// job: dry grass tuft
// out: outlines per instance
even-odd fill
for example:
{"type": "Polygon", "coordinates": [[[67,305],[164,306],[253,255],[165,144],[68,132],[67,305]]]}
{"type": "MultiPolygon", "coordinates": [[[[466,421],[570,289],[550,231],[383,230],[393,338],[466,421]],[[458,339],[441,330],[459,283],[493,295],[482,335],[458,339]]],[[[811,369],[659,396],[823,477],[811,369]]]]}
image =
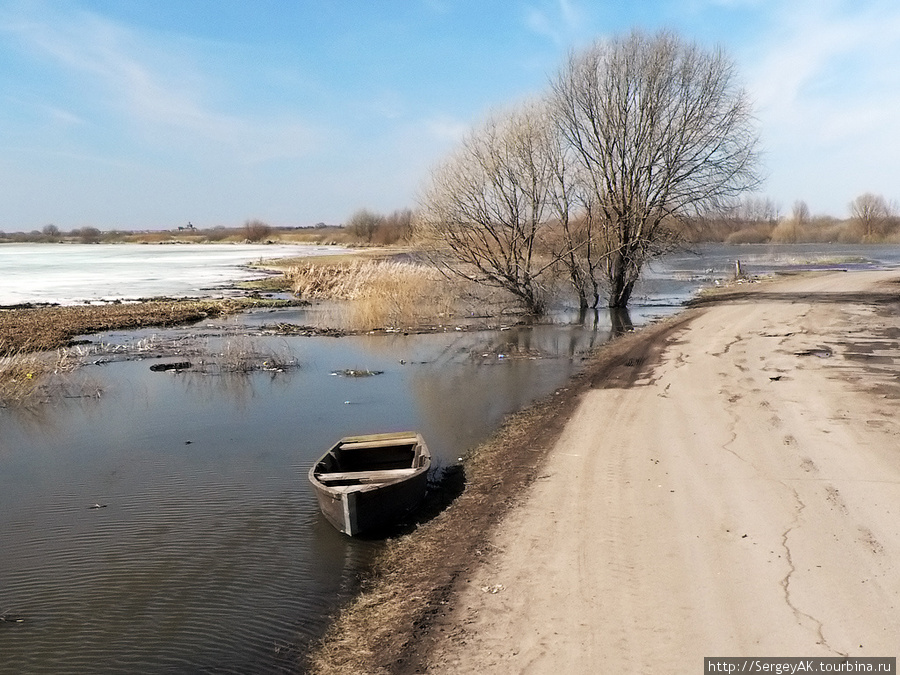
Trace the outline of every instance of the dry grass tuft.
{"type": "Polygon", "coordinates": [[[286,346],[283,350],[267,349],[261,348],[257,342],[245,336],[226,340],[223,344],[220,352],[214,355],[216,358],[214,362],[220,373],[248,373],[256,371],[264,371],[273,373],[282,372],[297,367],[297,361],[286,346]]]}
{"type": "Polygon", "coordinates": [[[286,274],[291,281],[294,292],[302,299],[348,301],[345,319],[349,328],[356,330],[370,330],[378,328],[413,328],[445,320],[454,314],[453,294],[447,292],[447,279],[434,269],[416,263],[364,260],[342,262],[332,265],[313,264],[309,263],[292,267],[286,274]]]}
{"type": "Polygon", "coordinates": [[[23,348],[13,351],[0,345],[0,371],[0,407],[18,407],[28,405],[39,399],[44,399],[50,394],[54,384],[59,385],[54,376],[70,372],[76,369],[80,363],[66,350],[60,349],[55,352],[43,353],[35,353],[23,348]]]}

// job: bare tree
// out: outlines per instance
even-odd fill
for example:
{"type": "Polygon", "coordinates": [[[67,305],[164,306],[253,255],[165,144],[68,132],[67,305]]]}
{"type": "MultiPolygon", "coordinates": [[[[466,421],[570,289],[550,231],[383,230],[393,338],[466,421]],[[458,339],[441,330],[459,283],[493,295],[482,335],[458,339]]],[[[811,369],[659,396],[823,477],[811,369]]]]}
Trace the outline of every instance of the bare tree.
{"type": "Polygon", "coordinates": [[[554,222],[559,235],[548,242],[549,250],[562,267],[576,297],[582,312],[590,307],[596,308],[599,303],[600,295],[601,262],[605,254],[605,248],[597,238],[596,217],[593,194],[581,177],[573,148],[562,133],[553,116],[554,109],[550,106],[542,107],[544,117],[544,148],[551,172],[549,201],[554,222]]]}
{"type": "Polygon", "coordinates": [[[811,219],[811,216],[809,208],[806,202],[802,200],[799,200],[794,203],[792,211],[792,220],[799,226],[804,226],[808,224],[811,219]]]}
{"type": "Polygon", "coordinates": [[[542,277],[556,262],[555,256],[539,256],[538,251],[539,238],[546,232],[549,219],[555,215],[553,201],[557,195],[554,187],[554,159],[548,152],[548,134],[552,129],[541,106],[534,104],[504,115],[495,115],[468,135],[454,154],[436,169],[421,199],[420,226],[428,240],[436,244],[434,259],[450,272],[470,280],[502,288],[514,295],[529,312],[542,313],[546,300],[542,277]]]}
{"type": "Polygon", "coordinates": [[[666,31],[652,36],[637,32],[623,38],[598,42],[581,53],[573,54],[552,86],[557,119],[563,133],[574,148],[582,179],[592,194],[592,205],[605,251],[603,270],[609,293],[609,307],[626,307],[645,262],[672,249],[678,237],[674,222],[721,206],[759,184],[757,142],[750,103],[744,91],[737,86],[734,64],[720,51],[706,52],[666,31]]]}
{"type": "Polygon", "coordinates": [[[273,232],[273,228],[266,223],[257,219],[245,221],[242,231],[243,236],[247,241],[254,242],[262,241],[272,236],[273,232]]]}
{"type": "Polygon", "coordinates": [[[45,241],[52,242],[56,242],[60,241],[61,235],[61,231],[56,225],[52,224],[48,224],[42,228],[41,232],[45,241]]]}
{"type": "Polygon", "coordinates": [[[850,203],[850,210],[851,218],[861,229],[865,239],[871,239],[875,236],[884,234],[893,214],[890,206],[883,196],[865,192],[850,203]]]}
{"type": "Polygon", "coordinates": [[[99,243],[101,239],[101,234],[100,230],[94,227],[87,226],[79,229],[72,230],[70,234],[71,236],[78,237],[81,241],[81,243],[88,244],[92,244],[99,243]]]}
{"type": "Polygon", "coordinates": [[[353,213],[346,225],[353,235],[366,241],[371,242],[376,232],[384,221],[384,216],[365,209],[360,209],[353,213]]]}
{"type": "Polygon", "coordinates": [[[791,217],[781,220],[771,232],[770,241],[777,243],[796,243],[807,237],[807,226],[810,221],[810,214],[809,209],[805,201],[799,200],[794,202],[792,209],[791,217]]]}

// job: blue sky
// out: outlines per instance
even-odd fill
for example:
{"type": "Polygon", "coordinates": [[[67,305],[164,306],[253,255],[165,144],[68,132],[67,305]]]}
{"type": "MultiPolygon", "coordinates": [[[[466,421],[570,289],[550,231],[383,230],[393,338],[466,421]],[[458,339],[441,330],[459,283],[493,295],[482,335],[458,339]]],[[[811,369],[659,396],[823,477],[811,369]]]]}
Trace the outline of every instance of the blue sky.
{"type": "Polygon", "coordinates": [[[706,46],[722,46],[736,60],[741,77],[756,104],[767,178],[762,192],[789,213],[794,200],[805,199],[813,213],[845,217],[849,201],[866,190],[900,200],[900,4],[892,0],[522,0],[0,0],[0,231],[33,230],[52,222],[64,230],[89,225],[105,229],[170,228],[191,221],[198,226],[237,226],[254,217],[279,226],[340,223],[362,206],[384,212],[413,205],[430,168],[451,150],[465,131],[491,111],[543,92],[571,49],[633,29],[669,28],[706,46]]]}

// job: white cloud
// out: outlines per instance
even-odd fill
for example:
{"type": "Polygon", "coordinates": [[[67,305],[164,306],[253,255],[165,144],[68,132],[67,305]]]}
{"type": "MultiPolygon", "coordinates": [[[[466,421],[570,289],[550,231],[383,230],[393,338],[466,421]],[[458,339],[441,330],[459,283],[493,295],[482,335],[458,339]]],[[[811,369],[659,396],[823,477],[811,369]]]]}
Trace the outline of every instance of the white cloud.
{"type": "Polygon", "coordinates": [[[900,180],[900,162],[885,153],[885,144],[900,133],[900,6],[887,2],[850,2],[830,0],[798,3],[772,10],[769,33],[745,52],[750,93],[756,100],[771,169],[770,188],[782,192],[788,203],[794,198],[814,199],[807,195],[818,194],[823,209],[840,216],[847,201],[866,188],[895,198],[900,180]],[[806,194],[788,194],[793,187],[806,189],[806,194]]]}
{"type": "Polygon", "coordinates": [[[557,46],[564,46],[570,43],[583,22],[582,13],[571,0],[556,0],[548,5],[526,7],[524,20],[527,28],[538,35],[547,38],[557,46]]]}
{"type": "Polygon", "coordinates": [[[462,140],[470,128],[470,125],[460,120],[449,116],[441,115],[425,120],[424,125],[430,136],[436,140],[443,143],[456,143],[462,140]]]}
{"type": "Polygon", "coordinates": [[[86,125],[84,118],[68,110],[48,105],[43,105],[42,108],[47,116],[56,124],[63,127],[74,127],[86,125]]]}
{"type": "MultiPolygon", "coordinates": [[[[146,135],[155,144],[169,140],[176,146],[203,144],[210,150],[233,152],[237,161],[256,162],[271,158],[303,155],[310,152],[317,132],[299,118],[272,119],[221,110],[208,100],[219,82],[200,69],[186,44],[135,30],[92,13],[82,11],[64,14],[43,11],[39,17],[21,16],[12,21],[7,20],[5,28],[33,53],[53,61],[74,81],[80,81],[82,90],[96,94],[94,105],[105,106],[120,123],[146,135]]],[[[74,122],[79,116],[69,113],[69,121],[74,122]]],[[[57,110],[59,120],[66,117],[62,110],[57,110]]]]}

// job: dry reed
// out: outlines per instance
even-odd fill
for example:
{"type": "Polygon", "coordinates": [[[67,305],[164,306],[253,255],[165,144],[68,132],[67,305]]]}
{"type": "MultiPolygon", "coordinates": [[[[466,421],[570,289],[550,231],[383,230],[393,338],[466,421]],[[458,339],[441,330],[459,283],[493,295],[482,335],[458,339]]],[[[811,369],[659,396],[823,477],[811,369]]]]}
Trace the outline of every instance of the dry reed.
{"type": "Polygon", "coordinates": [[[226,340],[218,353],[215,353],[213,363],[220,373],[249,373],[255,371],[264,371],[272,373],[282,372],[298,366],[297,360],[291,356],[290,350],[286,347],[282,350],[278,350],[270,348],[263,349],[254,341],[245,336],[226,340]]]}
{"type": "Polygon", "coordinates": [[[20,348],[14,351],[0,349],[4,355],[0,357],[0,407],[17,407],[32,404],[38,399],[42,400],[52,394],[53,386],[62,387],[61,383],[55,381],[54,376],[71,372],[79,366],[79,360],[73,357],[68,350],[61,349],[54,352],[40,353],[30,352],[25,348],[20,348]]]}
{"type": "Polygon", "coordinates": [[[445,321],[454,314],[455,294],[447,292],[447,280],[437,270],[414,263],[367,260],[344,262],[333,265],[302,264],[291,268],[287,273],[295,293],[302,299],[348,301],[345,308],[345,319],[350,329],[369,330],[380,328],[413,328],[445,321]]]}

